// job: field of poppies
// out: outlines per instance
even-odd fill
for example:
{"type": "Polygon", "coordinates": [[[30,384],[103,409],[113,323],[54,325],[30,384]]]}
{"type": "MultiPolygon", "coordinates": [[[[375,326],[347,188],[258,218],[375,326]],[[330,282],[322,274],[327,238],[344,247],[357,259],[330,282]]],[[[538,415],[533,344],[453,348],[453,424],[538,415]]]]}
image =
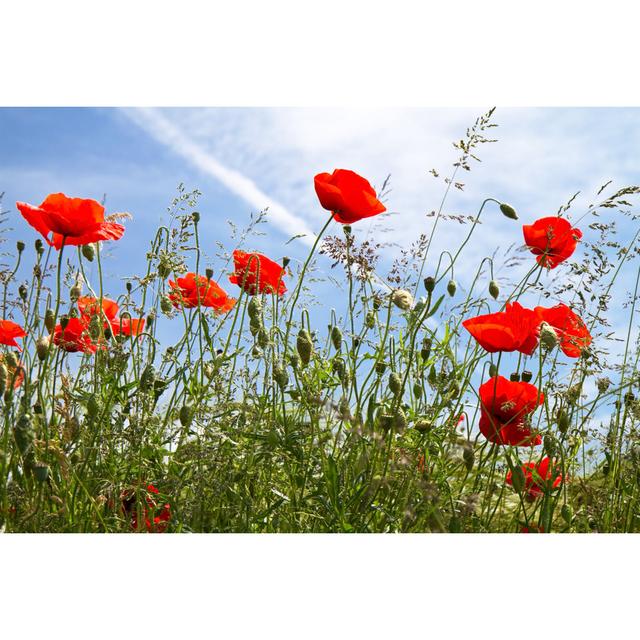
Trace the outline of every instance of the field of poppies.
{"type": "MultiPolygon", "coordinates": [[[[377,271],[376,248],[357,232],[362,220],[386,214],[385,193],[353,170],[337,169],[308,178],[317,193],[319,232],[307,257],[298,262],[254,252],[251,224],[228,254],[229,267],[203,264],[201,231],[196,194],[181,190],[172,205],[171,224],[158,229],[149,242],[146,274],[129,278],[119,291],[103,279],[101,248],[124,237],[126,216],[107,214],[99,202],[52,192],[40,204],[10,203],[21,237],[9,267],[2,270],[0,490],[0,527],[7,532],[626,532],[640,529],[640,468],[636,304],[640,274],[635,233],[616,235],[617,225],[635,220],[630,200],[640,188],[603,185],[594,204],[577,212],[569,201],[554,214],[535,215],[491,197],[464,220],[445,215],[443,207],[425,221],[425,233],[399,256],[387,276],[377,271]],[[469,255],[487,217],[499,218],[516,249],[500,269],[486,256],[458,283],[453,268],[469,255]],[[321,260],[343,268],[344,294],[326,324],[311,313],[315,267],[321,260]],[[432,238],[453,228],[465,231],[458,247],[433,255],[432,238]],[[170,326],[171,344],[159,339],[159,325],[170,326]],[[624,319],[614,328],[608,320],[613,307],[624,319]],[[98,279],[86,278],[89,263],[97,267],[98,279]],[[619,291],[629,281],[636,289],[619,291]]],[[[454,172],[464,168],[487,117],[462,144],[454,172]]]]}

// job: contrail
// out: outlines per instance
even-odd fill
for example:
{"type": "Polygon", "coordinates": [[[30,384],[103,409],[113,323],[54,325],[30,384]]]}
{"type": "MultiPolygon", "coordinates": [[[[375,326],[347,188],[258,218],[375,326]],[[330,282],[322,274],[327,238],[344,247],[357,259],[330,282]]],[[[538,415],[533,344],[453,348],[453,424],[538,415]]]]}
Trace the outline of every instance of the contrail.
{"type": "Polygon", "coordinates": [[[237,171],[226,167],[185,134],[155,108],[132,108],[123,110],[131,120],[158,141],[186,160],[201,171],[213,177],[253,207],[260,210],[268,208],[267,220],[275,225],[283,233],[288,236],[306,234],[300,240],[308,246],[312,245],[316,237],[314,232],[309,229],[304,221],[267,195],[249,178],[237,171]]]}

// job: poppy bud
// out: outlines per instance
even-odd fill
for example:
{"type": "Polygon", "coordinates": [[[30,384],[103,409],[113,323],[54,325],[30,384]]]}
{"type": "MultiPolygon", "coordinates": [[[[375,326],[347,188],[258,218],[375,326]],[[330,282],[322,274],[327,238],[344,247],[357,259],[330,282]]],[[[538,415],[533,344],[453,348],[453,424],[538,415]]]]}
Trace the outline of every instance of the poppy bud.
{"type": "Polygon", "coordinates": [[[265,328],[261,327],[258,332],[257,337],[257,342],[260,347],[264,350],[269,344],[269,335],[265,328]]]}
{"type": "Polygon", "coordinates": [[[311,337],[309,333],[306,329],[301,329],[298,335],[296,345],[298,354],[304,367],[309,364],[313,350],[313,345],[311,337]]]}
{"type": "Polygon", "coordinates": [[[335,358],[332,363],[332,370],[342,382],[345,372],[345,364],[342,358],[335,358]]]}
{"type": "Polygon", "coordinates": [[[379,411],[377,418],[377,424],[383,431],[388,432],[392,427],[394,423],[394,418],[392,415],[380,412],[379,411]]]}
{"type": "Polygon", "coordinates": [[[196,211],[195,211],[191,213],[193,221],[196,224],[198,224],[200,220],[200,213],[196,211]]]}
{"type": "Polygon", "coordinates": [[[82,255],[87,261],[92,262],[95,256],[95,250],[93,244],[86,244],[82,246],[81,251],[82,255]]]}
{"type": "Polygon", "coordinates": [[[156,315],[154,311],[152,310],[148,315],[146,319],[146,323],[149,330],[151,330],[153,327],[156,315]]]}
{"type": "Polygon", "coordinates": [[[526,483],[524,472],[521,466],[517,466],[512,470],[512,474],[511,479],[513,488],[519,493],[522,493],[525,487],[526,483]]]}
{"type": "Polygon", "coordinates": [[[522,381],[528,383],[532,380],[533,375],[531,371],[526,370],[522,372],[522,381]]]}
{"type": "Polygon", "coordinates": [[[426,433],[432,429],[433,425],[432,421],[428,419],[420,419],[415,422],[414,427],[416,430],[422,433],[426,433]]]}
{"type": "Polygon", "coordinates": [[[496,300],[499,296],[500,291],[497,283],[495,280],[491,280],[489,284],[489,292],[491,296],[496,300]]]}
{"type": "Polygon", "coordinates": [[[95,395],[91,395],[87,402],[87,417],[95,418],[99,414],[100,410],[100,405],[95,395]]]}
{"type": "Polygon", "coordinates": [[[18,365],[19,363],[17,355],[12,351],[8,351],[5,357],[7,363],[9,367],[9,369],[15,369],[18,365]]]}
{"type": "Polygon", "coordinates": [[[249,326],[251,334],[255,337],[263,327],[261,319],[257,318],[251,318],[250,321],[249,326]]]}
{"type": "Polygon", "coordinates": [[[517,214],[514,208],[510,205],[506,203],[502,203],[500,206],[500,211],[508,218],[515,220],[519,219],[518,218],[517,214]]]}
{"type": "Polygon", "coordinates": [[[549,457],[553,457],[556,452],[556,443],[554,439],[550,434],[545,434],[543,441],[543,447],[544,451],[549,457]]]}
{"type": "Polygon", "coordinates": [[[43,243],[41,239],[37,239],[34,246],[35,246],[36,251],[40,256],[44,251],[44,247],[43,243]]]}
{"type": "Polygon", "coordinates": [[[416,382],[413,386],[413,392],[414,396],[416,399],[420,399],[422,397],[423,389],[420,383],[416,382]]]}
{"type": "Polygon", "coordinates": [[[388,382],[388,387],[395,396],[397,396],[401,393],[402,387],[402,382],[401,378],[398,373],[392,372],[389,377],[388,382]]]}
{"type": "Polygon", "coordinates": [[[455,379],[450,385],[448,389],[448,394],[449,394],[451,398],[455,398],[459,397],[460,393],[460,387],[457,381],[455,379]]]}
{"type": "Polygon", "coordinates": [[[49,475],[49,467],[47,464],[40,462],[36,462],[32,468],[33,473],[36,480],[40,482],[44,482],[48,479],[49,475]]]}
{"type": "Polygon", "coordinates": [[[0,394],[4,393],[6,386],[7,379],[8,375],[8,369],[4,363],[0,363],[0,394]]]}
{"type": "Polygon", "coordinates": [[[148,390],[152,388],[155,382],[156,378],[156,371],[153,365],[148,365],[143,371],[140,378],[139,384],[140,390],[148,390]]]}
{"type": "Polygon", "coordinates": [[[258,320],[262,318],[263,309],[261,297],[257,296],[252,296],[248,304],[247,310],[249,317],[253,320],[258,320]]]}
{"type": "Polygon", "coordinates": [[[300,365],[300,358],[298,354],[297,353],[293,353],[289,355],[289,362],[293,369],[297,370],[300,365]]]}
{"type": "Polygon", "coordinates": [[[425,361],[429,359],[431,351],[432,344],[432,340],[429,338],[424,338],[422,343],[421,356],[422,360],[425,361]]]}
{"type": "Polygon", "coordinates": [[[498,369],[496,365],[492,363],[489,366],[489,375],[490,377],[494,377],[498,375],[498,369]]]}
{"type": "Polygon", "coordinates": [[[345,236],[347,236],[351,234],[352,229],[350,225],[343,225],[343,229],[345,236]]]}
{"type": "Polygon", "coordinates": [[[372,306],[374,311],[378,311],[380,309],[381,305],[381,300],[379,296],[378,295],[374,295],[372,303],[372,306]]]}
{"type": "Polygon", "coordinates": [[[23,285],[20,285],[18,289],[19,297],[24,301],[26,301],[28,292],[26,286],[22,284],[23,285]]]}
{"type": "Polygon", "coordinates": [[[128,293],[131,293],[132,289],[132,283],[129,281],[127,281],[125,286],[128,293]]]}
{"type": "Polygon", "coordinates": [[[285,389],[288,383],[288,376],[285,369],[281,363],[276,363],[273,367],[273,378],[281,389],[281,391],[285,389]]]}
{"type": "Polygon", "coordinates": [[[366,313],[365,320],[365,326],[370,329],[374,328],[375,326],[375,316],[374,312],[370,311],[366,313]]]}
{"type": "Polygon", "coordinates": [[[610,379],[606,378],[607,377],[604,377],[597,379],[596,384],[599,393],[602,394],[606,393],[611,383],[610,379]]]}
{"type": "Polygon", "coordinates": [[[561,510],[561,515],[567,524],[571,524],[573,517],[573,511],[570,505],[565,503],[562,507],[561,510]]]}
{"type": "Polygon", "coordinates": [[[93,315],[90,320],[89,325],[89,334],[92,340],[96,341],[100,338],[101,332],[100,320],[98,315],[93,315]]]}
{"type": "Polygon", "coordinates": [[[55,322],[54,311],[50,308],[45,311],[45,326],[50,333],[54,331],[55,322]]]}
{"type": "Polygon", "coordinates": [[[473,449],[471,446],[465,446],[463,450],[463,458],[467,471],[470,472],[473,468],[475,457],[473,449]]]}
{"type": "Polygon", "coordinates": [[[77,283],[70,289],[70,298],[73,302],[77,301],[80,296],[82,292],[82,290],[81,286],[77,283]]]}
{"type": "Polygon", "coordinates": [[[162,297],[161,295],[160,305],[161,311],[166,314],[170,314],[172,312],[173,306],[171,301],[170,298],[165,295],[163,295],[162,297]]]}
{"type": "Polygon", "coordinates": [[[454,279],[450,280],[447,286],[447,290],[448,294],[452,297],[455,295],[457,289],[457,285],[455,281],[453,280],[454,279]]]}
{"type": "Polygon", "coordinates": [[[283,268],[285,268],[289,265],[290,261],[290,258],[286,256],[282,258],[282,262],[283,268]]]}
{"type": "Polygon", "coordinates": [[[551,350],[557,345],[558,341],[558,337],[556,332],[552,326],[545,322],[542,322],[540,326],[540,342],[547,350],[551,350]]]}
{"type": "Polygon", "coordinates": [[[49,353],[50,347],[50,336],[41,336],[36,342],[36,352],[38,357],[40,361],[44,361],[47,357],[49,353]]]}
{"type": "Polygon", "coordinates": [[[402,407],[398,407],[395,414],[394,424],[396,431],[401,432],[405,430],[407,425],[407,420],[406,415],[402,407]]]}
{"type": "Polygon", "coordinates": [[[18,420],[14,428],[14,439],[19,450],[23,457],[28,455],[33,444],[35,436],[30,415],[28,414],[23,414],[18,420]]]}
{"type": "Polygon", "coordinates": [[[566,434],[569,428],[570,424],[569,417],[565,411],[560,411],[558,415],[557,420],[558,429],[562,435],[566,434]]]}
{"type": "Polygon", "coordinates": [[[331,330],[331,340],[334,347],[338,352],[341,348],[342,340],[342,333],[338,326],[333,326],[331,330]]]}
{"type": "Polygon", "coordinates": [[[382,376],[385,373],[386,369],[386,363],[382,361],[378,361],[375,365],[375,370],[378,376],[382,376]]]}
{"type": "Polygon", "coordinates": [[[405,290],[401,289],[396,289],[392,294],[392,301],[395,305],[395,306],[404,311],[409,310],[413,305],[414,301],[411,293],[405,290]]]}
{"type": "Polygon", "coordinates": [[[430,276],[424,279],[424,286],[425,288],[428,293],[432,293],[434,291],[436,282],[435,283],[435,278],[434,278],[430,276]]]}
{"type": "Polygon", "coordinates": [[[515,372],[510,375],[510,381],[513,382],[519,382],[520,380],[520,374],[516,372],[515,372]]]}
{"type": "Polygon", "coordinates": [[[179,414],[179,418],[180,422],[183,427],[188,428],[191,424],[193,420],[195,412],[193,407],[186,404],[181,407],[179,414]]]}
{"type": "Polygon", "coordinates": [[[206,277],[208,281],[209,279],[210,281],[213,276],[213,269],[209,268],[206,268],[205,271],[205,277],[206,277]]]}
{"type": "Polygon", "coordinates": [[[251,351],[251,355],[254,359],[258,359],[262,357],[263,353],[263,352],[258,345],[254,345],[251,351]]]}
{"type": "Polygon", "coordinates": [[[25,247],[25,243],[22,241],[17,241],[16,246],[18,253],[22,253],[24,251],[25,247]]]}

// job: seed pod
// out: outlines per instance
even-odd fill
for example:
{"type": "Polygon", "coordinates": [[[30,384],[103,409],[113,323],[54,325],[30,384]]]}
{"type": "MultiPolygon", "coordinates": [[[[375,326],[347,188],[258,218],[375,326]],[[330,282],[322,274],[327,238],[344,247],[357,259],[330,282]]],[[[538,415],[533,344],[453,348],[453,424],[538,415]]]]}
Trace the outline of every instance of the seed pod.
{"type": "Polygon", "coordinates": [[[194,224],[198,224],[200,220],[200,214],[198,211],[194,211],[191,215],[194,224]]]}
{"type": "Polygon", "coordinates": [[[42,239],[37,238],[34,244],[36,252],[40,255],[44,252],[44,247],[42,239]]]}
{"type": "Polygon", "coordinates": [[[261,298],[258,296],[252,296],[248,304],[247,308],[248,314],[251,320],[261,321],[263,312],[263,307],[261,298]]]}
{"type": "Polygon", "coordinates": [[[18,253],[22,253],[24,250],[26,245],[25,244],[23,241],[17,241],[16,246],[18,253]]]}
{"type": "Polygon", "coordinates": [[[55,326],[55,318],[53,309],[48,308],[45,313],[45,327],[51,334],[54,330],[55,326]]]}
{"type": "Polygon", "coordinates": [[[27,299],[28,292],[26,286],[22,284],[23,285],[20,285],[18,289],[19,297],[24,301],[28,300],[27,299]]]}
{"type": "Polygon", "coordinates": [[[382,361],[378,361],[375,365],[375,370],[377,375],[380,376],[384,375],[384,374],[386,370],[386,363],[382,361]]]}
{"type": "Polygon", "coordinates": [[[259,346],[263,349],[267,348],[269,344],[269,335],[265,328],[261,327],[258,332],[257,337],[257,342],[259,346]]]}
{"type": "Polygon", "coordinates": [[[180,422],[183,427],[188,428],[192,424],[195,412],[194,408],[191,406],[186,404],[181,407],[179,414],[179,418],[180,422]]]}
{"type": "Polygon", "coordinates": [[[433,427],[433,423],[430,419],[422,418],[415,421],[414,428],[421,433],[426,433],[430,431],[433,427]]]}
{"type": "Polygon", "coordinates": [[[435,278],[434,278],[430,276],[424,279],[424,286],[425,288],[428,293],[432,293],[434,291],[436,282],[435,283],[435,278]]]}
{"type": "Polygon", "coordinates": [[[306,329],[301,329],[298,335],[296,345],[298,354],[300,357],[303,367],[309,364],[313,351],[313,345],[311,337],[309,333],[306,329]]]}
{"type": "Polygon", "coordinates": [[[566,523],[570,525],[573,519],[573,510],[569,504],[565,503],[561,509],[561,515],[563,519],[566,523]]]}
{"type": "Polygon", "coordinates": [[[285,389],[288,383],[288,377],[285,367],[280,363],[276,363],[273,367],[273,378],[280,388],[283,390],[285,389]]]}
{"type": "Polygon", "coordinates": [[[457,290],[457,286],[456,282],[452,279],[448,282],[447,289],[448,294],[452,297],[454,296],[457,290]]]}
{"type": "Polygon", "coordinates": [[[394,425],[397,432],[401,433],[406,429],[407,423],[407,418],[405,412],[402,407],[398,407],[395,414],[394,425]]]}
{"type": "Polygon", "coordinates": [[[46,482],[49,476],[49,467],[47,464],[40,462],[36,462],[32,467],[33,474],[37,481],[42,482],[46,482]]]}
{"type": "Polygon", "coordinates": [[[423,393],[423,389],[420,383],[416,382],[415,382],[413,386],[413,394],[416,399],[420,399],[421,398],[423,393]]]}
{"type": "Polygon", "coordinates": [[[520,380],[520,374],[517,372],[515,372],[510,375],[510,381],[513,382],[519,382],[520,380]]]}
{"type": "Polygon", "coordinates": [[[84,258],[90,262],[94,261],[95,253],[94,244],[86,244],[82,246],[81,251],[84,258]]]}
{"type": "Polygon", "coordinates": [[[557,421],[558,429],[562,435],[566,434],[569,428],[570,424],[569,417],[565,411],[560,411],[558,414],[557,421]]]}
{"type": "Polygon", "coordinates": [[[463,449],[463,458],[467,471],[470,472],[473,467],[475,459],[475,455],[472,446],[465,446],[463,449]]]}
{"type": "Polygon", "coordinates": [[[160,305],[161,311],[166,314],[170,314],[174,308],[171,300],[167,295],[161,296],[160,305]]]}
{"type": "Polygon", "coordinates": [[[512,471],[512,486],[518,493],[522,493],[525,487],[526,483],[524,472],[521,466],[516,466],[512,471]]]}
{"type": "Polygon", "coordinates": [[[153,388],[157,376],[155,368],[153,365],[148,365],[143,371],[140,378],[139,384],[140,390],[147,391],[153,388]]]}
{"type": "Polygon", "coordinates": [[[392,372],[389,377],[388,382],[388,387],[391,392],[396,396],[400,395],[402,388],[402,381],[400,376],[397,372],[392,372]]]}
{"type": "Polygon", "coordinates": [[[522,372],[522,381],[528,383],[532,380],[533,375],[531,371],[526,370],[522,372]]]}
{"type": "Polygon", "coordinates": [[[370,329],[371,329],[375,327],[375,321],[376,317],[374,312],[372,311],[368,311],[365,317],[365,326],[370,329]]]}
{"type": "Polygon", "coordinates": [[[23,458],[29,455],[35,436],[31,420],[31,416],[28,414],[23,414],[18,420],[14,428],[14,438],[17,446],[23,458]]]}
{"type": "Polygon", "coordinates": [[[430,356],[432,345],[432,340],[429,338],[424,338],[422,344],[421,355],[422,361],[427,361],[430,356]]]}
{"type": "Polygon", "coordinates": [[[496,301],[499,296],[500,290],[498,285],[496,281],[495,280],[491,280],[489,284],[489,293],[496,301]]]}
{"type": "Polygon", "coordinates": [[[338,326],[333,326],[331,330],[331,340],[334,347],[338,352],[341,348],[342,342],[342,333],[338,326]]]}
{"type": "Polygon", "coordinates": [[[404,311],[408,310],[412,307],[414,302],[413,297],[410,292],[402,289],[396,289],[392,294],[392,301],[395,306],[404,311]]]}
{"type": "Polygon", "coordinates": [[[505,216],[510,219],[517,220],[518,218],[517,214],[514,208],[510,205],[506,203],[502,203],[500,206],[500,210],[503,214],[505,216]]]}

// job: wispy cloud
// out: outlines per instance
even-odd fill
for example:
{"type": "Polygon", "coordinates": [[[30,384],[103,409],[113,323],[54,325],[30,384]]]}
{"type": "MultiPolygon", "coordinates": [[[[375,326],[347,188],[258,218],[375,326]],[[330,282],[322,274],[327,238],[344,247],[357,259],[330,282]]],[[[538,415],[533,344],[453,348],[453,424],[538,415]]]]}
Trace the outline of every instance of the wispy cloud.
{"type": "Polygon", "coordinates": [[[129,119],[149,133],[152,137],[182,157],[199,170],[217,180],[250,205],[260,210],[268,208],[268,220],[284,234],[289,236],[305,234],[300,240],[310,246],[316,237],[304,221],[259,188],[254,181],[236,170],[225,166],[156,109],[152,108],[124,109],[129,119]]]}

